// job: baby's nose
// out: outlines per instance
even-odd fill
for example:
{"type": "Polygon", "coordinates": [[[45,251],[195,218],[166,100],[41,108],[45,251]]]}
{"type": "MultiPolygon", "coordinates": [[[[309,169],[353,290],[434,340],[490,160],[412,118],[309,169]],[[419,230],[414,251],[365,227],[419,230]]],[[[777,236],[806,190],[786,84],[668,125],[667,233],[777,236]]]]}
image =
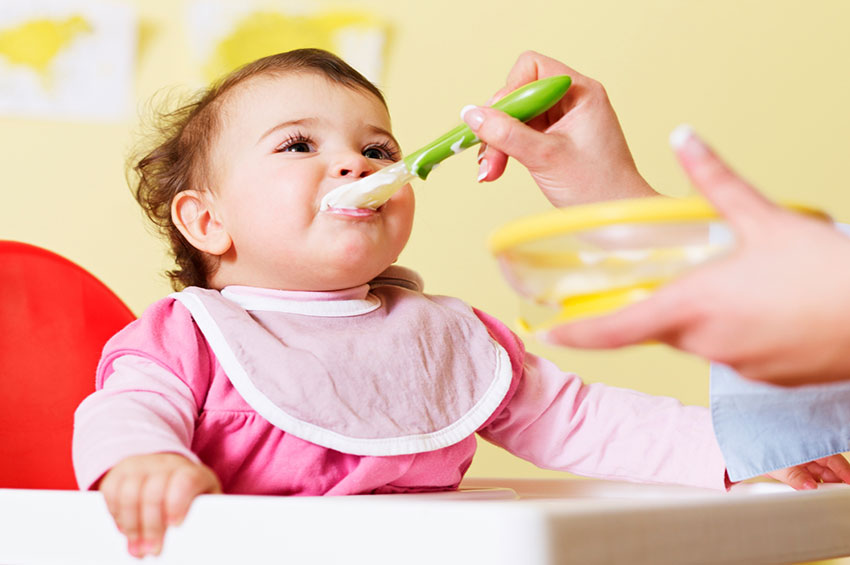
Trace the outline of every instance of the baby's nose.
{"type": "Polygon", "coordinates": [[[374,172],[374,167],[370,160],[361,155],[352,155],[341,160],[336,167],[337,173],[340,177],[361,178],[365,177],[374,172]]]}
{"type": "Polygon", "coordinates": [[[353,177],[362,178],[369,175],[371,171],[365,170],[361,170],[341,168],[339,172],[340,176],[349,176],[353,177]]]}

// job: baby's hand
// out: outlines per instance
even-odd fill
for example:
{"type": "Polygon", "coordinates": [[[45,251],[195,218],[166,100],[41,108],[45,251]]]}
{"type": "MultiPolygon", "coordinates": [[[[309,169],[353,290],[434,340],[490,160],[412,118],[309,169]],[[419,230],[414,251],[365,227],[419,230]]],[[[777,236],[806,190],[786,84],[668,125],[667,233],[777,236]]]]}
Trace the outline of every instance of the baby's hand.
{"type": "Polygon", "coordinates": [[[127,537],[129,554],[139,558],[160,553],[166,528],[170,525],[178,525],[185,517],[192,501],[199,493],[221,493],[220,482],[211,469],[203,465],[195,463],[180,455],[169,453],[161,453],[127,457],[105,474],[98,487],[102,493],[119,530],[127,537]]]}
{"type": "Polygon", "coordinates": [[[806,490],[817,489],[817,482],[834,483],[842,482],[850,484],[850,463],[840,454],[818,459],[812,462],[772,472],[766,475],[792,486],[796,490],[806,490]]]}

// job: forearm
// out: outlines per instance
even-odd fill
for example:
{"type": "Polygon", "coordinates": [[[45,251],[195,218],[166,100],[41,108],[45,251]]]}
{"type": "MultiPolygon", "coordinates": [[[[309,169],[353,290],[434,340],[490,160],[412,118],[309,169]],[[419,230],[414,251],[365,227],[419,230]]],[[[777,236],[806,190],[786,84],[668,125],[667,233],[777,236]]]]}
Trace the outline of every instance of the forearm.
{"type": "Polygon", "coordinates": [[[103,388],[88,397],[76,411],[73,445],[73,460],[79,486],[84,490],[92,487],[102,475],[120,461],[132,455],[169,452],[180,454],[197,463],[198,458],[190,451],[197,409],[188,387],[166,370],[152,362],[138,357],[127,356],[114,361],[115,370],[106,381],[103,388]]]}
{"type": "Polygon", "coordinates": [[[597,384],[587,385],[574,375],[564,373],[549,362],[529,355],[525,375],[511,403],[500,417],[481,433],[483,437],[540,466],[600,478],[645,482],[682,484],[720,489],[725,488],[725,464],[714,437],[709,413],[706,408],[682,406],[676,399],[651,396],[634,391],[597,384]]]}

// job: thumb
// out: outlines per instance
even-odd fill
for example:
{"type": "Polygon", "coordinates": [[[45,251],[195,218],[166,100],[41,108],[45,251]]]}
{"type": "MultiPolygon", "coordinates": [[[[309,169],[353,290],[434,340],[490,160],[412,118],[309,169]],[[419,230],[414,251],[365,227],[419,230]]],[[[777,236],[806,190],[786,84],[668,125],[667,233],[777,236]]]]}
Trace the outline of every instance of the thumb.
{"type": "Polygon", "coordinates": [[[538,338],[547,343],[586,349],[609,349],[642,343],[651,340],[666,342],[675,338],[682,327],[687,325],[690,314],[688,305],[694,303],[689,298],[688,287],[674,282],[663,288],[653,295],[608,315],[571,322],[538,334],[538,338]]]}
{"type": "Polygon", "coordinates": [[[489,148],[493,148],[517,160],[528,169],[532,170],[538,168],[540,163],[548,152],[542,149],[551,142],[546,135],[532,128],[501,111],[491,108],[476,106],[469,106],[464,109],[461,117],[482,142],[486,143],[489,148]]]}
{"type": "Polygon", "coordinates": [[[776,206],[741,178],[704,142],[698,137],[690,126],[683,124],[674,129],[670,136],[670,142],[682,166],[696,187],[729,223],[734,230],[743,233],[750,233],[761,226],[766,217],[776,211],[776,206]]]}

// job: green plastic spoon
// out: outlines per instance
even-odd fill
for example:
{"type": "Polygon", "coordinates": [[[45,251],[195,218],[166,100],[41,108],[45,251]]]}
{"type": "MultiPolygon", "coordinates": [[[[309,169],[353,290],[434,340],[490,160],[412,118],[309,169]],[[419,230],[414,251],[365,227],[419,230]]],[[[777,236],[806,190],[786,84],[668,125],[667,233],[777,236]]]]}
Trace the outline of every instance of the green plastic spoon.
{"type": "MultiPolygon", "coordinates": [[[[355,182],[338,187],[324,196],[320,209],[337,208],[353,209],[362,208],[376,209],[388,200],[401,187],[416,177],[424,180],[438,163],[480,142],[467,125],[461,124],[422,148],[410,154],[398,162],[355,182]]],[[[571,83],[571,78],[565,74],[538,80],[523,86],[497,101],[492,107],[502,111],[522,121],[527,121],[545,112],[563,97],[571,83]]]]}

